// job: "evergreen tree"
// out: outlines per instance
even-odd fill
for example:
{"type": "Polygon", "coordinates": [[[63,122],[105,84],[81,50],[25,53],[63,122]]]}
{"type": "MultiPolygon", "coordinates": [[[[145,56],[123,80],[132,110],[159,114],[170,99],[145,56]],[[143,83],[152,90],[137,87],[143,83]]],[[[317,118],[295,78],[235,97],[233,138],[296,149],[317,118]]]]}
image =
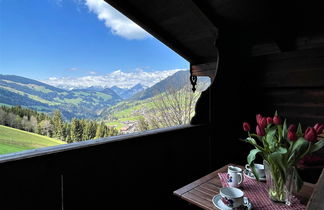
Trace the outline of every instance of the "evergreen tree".
{"type": "Polygon", "coordinates": [[[88,139],[83,138],[86,137],[85,131],[85,127],[86,127],[88,121],[84,120],[86,119],[81,119],[80,121],[81,131],[82,129],[81,140],[83,141],[88,139]]]}
{"type": "Polygon", "coordinates": [[[54,133],[54,137],[59,139],[64,140],[64,124],[62,118],[61,112],[59,110],[55,110],[53,118],[54,133]]]}
{"type": "Polygon", "coordinates": [[[106,132],[105,128],[106,130],[105,126],[106,127],[104,123],[102,121],[97,127],[95,139],[96,137],[96,139],[99,138],[105,137],[106,132]]]}
{"type": "Polygon", "coordinates": [[[87,140],[94,139],[96,136],[96,132],[97,126],[95,122],[91,121],[86,121],[85,124],[85,126],[83,134],[83,140],[87,140]]]}
{"type": "Polygon", "coordinates": [[[82,140],[83,131],[82,129],[82,125],[80,121],[81,120],[79,120],[75,118],[73,118],[71,123],[71,127],[70,134],[72,143],[73,142],[78,142],[82,140]]]}
{"type": "Polygon", "coordinates": [[[65,135],[65,140],[67,143],[71,143],[73,142],[71,138],[71,124],[69,123],[65,123],[64,130],[65,130],[65,134],[64,137],[65,135]]]}
{"type": "Polygon", "coordinates": [[[1,107],[0,109],[0,125],[5,125],[5,121],[7,114],[1,107]]]}

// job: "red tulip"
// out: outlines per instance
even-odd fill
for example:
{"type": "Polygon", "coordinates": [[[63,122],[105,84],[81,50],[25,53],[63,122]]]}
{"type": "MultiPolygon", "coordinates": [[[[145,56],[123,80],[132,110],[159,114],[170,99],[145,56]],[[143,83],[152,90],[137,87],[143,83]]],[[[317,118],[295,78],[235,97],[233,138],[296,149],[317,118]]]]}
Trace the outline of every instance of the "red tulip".
{"type": "Polygon", "coordinates": [[[262,119],[262,115],[261,114],[257,114],[256,116],[256,120],[257,124],[260,124],[260,122],[262,119]]]}
{"type": "Polygon", "coordinates": [[[271,117],[267,117],[266,120],[267,120],[267,124],[272,124],[273,123],[273,119],[271,117]]]}
{"type": "Polygon", "coordinates": [[[273,117],[273,122],[276,126],[277,125],[281,124],[281,120],[279,116],[277,116],[277,115],[273,117]]]}
{"type": "Polygon", "coordinates": [[[296,133],[292,131],[288,131],[288,139],[291,141],[296,141],[297,139],[296,133]]]}
{"type": "Polygon", "coordinates": [[[292,124],[288,127],[288,131],[296,132],[297,130],[297,126],[293,124],[292,124]]]}
{"type": "Polygon", "coordinates": [[[267,121],[266,117],[262,117],[264,118],[260,119],[259,125],[263,128],[265,128],[267,125],[267,121]]]}
{"type": "Polygon", "coordinates": [[[256,130],[257,135],[260,136],[264,136],[265,135],[265,131],[264,128],[259,125],[257,125],[256,130]]]}
{"type": "Polygon", "coordinates": [[[251,128],[249,123],[248,122],[244,122],[243,125],[243,130],[247,132],[250,131],[250,127],[251,128]]]}
{"type": "Polygon", "coordinates": [[[317,130],[317,129],[321,124],[320,123],[316,123],[314,126],[314,129],[317,130]]]}
{"type": "Polygon", "coordinates": [[[324,124],[321,124],[317,123],[314,127],[314,128],[316,131],[316,132],[318,135],[322,133],[324,129],[324,124]]]}
{"type": "Polygon", "coordinates": [[[305,132],[304,134],[304,138],[308,141],[311,142],[315,142],[317,138],[317,134],[315,129],[312,127],[308,127],[305,132]]]}

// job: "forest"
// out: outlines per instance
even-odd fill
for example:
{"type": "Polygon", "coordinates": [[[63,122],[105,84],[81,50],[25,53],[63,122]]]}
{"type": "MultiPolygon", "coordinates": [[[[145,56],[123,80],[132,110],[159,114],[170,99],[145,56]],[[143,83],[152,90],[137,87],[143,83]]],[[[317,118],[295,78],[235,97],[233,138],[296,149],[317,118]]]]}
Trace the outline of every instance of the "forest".
{"type": "Polygon", "coordinates": [[[104,122],[99,122],[91,120],[85,119],[80,119],[74,118],[70,121],[64,121],[61,113],[59,110],[55,110],[52,115],[38,112],[30,109],[19,106],[8,107],[6,106],[0,106],[0,125],[2,125],[26,131],[58,139],[69,143],[101,138],[106,137],[118,135],[120,133],[115,128],[107,126],[104,122]]]}

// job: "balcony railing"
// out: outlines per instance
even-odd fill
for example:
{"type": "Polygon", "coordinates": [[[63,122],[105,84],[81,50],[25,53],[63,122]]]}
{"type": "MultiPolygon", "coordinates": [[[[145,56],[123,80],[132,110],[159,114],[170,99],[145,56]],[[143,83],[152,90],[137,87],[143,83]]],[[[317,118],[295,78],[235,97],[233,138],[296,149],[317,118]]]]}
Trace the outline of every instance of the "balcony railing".
{"type": "Polygon", "coordinates": [[[188,125],[176,127],[154,130],[141,133],[120,136],[56,146],[10,154],[1,156],[0,161],[0,176],[1,184],[0,203],[1,209],[34,209],[123,209],[140,207],[142,209],[172,209],[179,205],[179,201],[171,194],[174,190],[195,179],[211,171],[210,164],[210,144],[209,127],[205,125],[195,126],[188,125]]]}

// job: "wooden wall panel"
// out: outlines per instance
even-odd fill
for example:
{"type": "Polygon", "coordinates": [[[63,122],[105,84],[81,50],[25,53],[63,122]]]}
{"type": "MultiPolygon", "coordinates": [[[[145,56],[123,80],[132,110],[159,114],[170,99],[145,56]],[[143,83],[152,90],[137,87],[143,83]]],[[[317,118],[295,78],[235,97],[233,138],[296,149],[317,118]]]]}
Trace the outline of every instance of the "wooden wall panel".
{"type": "MultiPolygon", "coordinates": [[[[324,48],[315,48],[311,49],[307,49],[256,57],[252,58],[253,74],[258,75],[257,79],[258,87],[264,93],[259,96],[259,101],[262,101],[263,110],[267,115],[271,115],[277,110],[282,117],[288,119],[288,123],[302,123],[304,132],[308,126],[314,126],[315,122],[324,123],[324,48]]],[[[317,167],[299,171],[305,181],[316,183],[320,172],[317,167]]],[[[317,155],[324,157],[324,149],[317,153],[317,155]]]]}
{"type": "Polygon", "coordinates": [[[272,113],[276,110],[283,116],[288,118],[292,123],[300,122],[306,126],[311,126],[318,122],[324,123],[324,48],[316,48],[312,49],[308,49],[291,52],[280,53],[271,55],[255,57],[251,60],[254,67],[254,73],[258,74],[260,88],[262,88],[264,93],[261,100],[264,102],[264,110],[268,113],[272,113]]]}
{"type": "Polygon", "coordinates": [[[275,103],[300,103],[317,105],[318,104],[324,104],[324,92],[323,88],[266,88],[265,91],[266,98],[267,98],[275,103]]]}
{"type": "Polygon", "coordinates": [[[255,57],[253,60],[256,72],[261,72],[260,77],[261,83],[266,87],[298,87],[302,88],[309,87],[324,87],[324,48],[317,49],[311,49],[303,50],[292,52],[288,52],[265,56],[255,57]]]}
{"type": "Polygon", "coordinates": [[[288,88],[290,89],[282,88],[267,88],[264,95],[265,99],[265,105],[266,110],[270,112],[276,110],[284,117],[288,118],[290,123],[295,123],[302,122],[306,126],[313,126],[315,122],[324,122],[324,89],[320,88],[288,88]]]}

